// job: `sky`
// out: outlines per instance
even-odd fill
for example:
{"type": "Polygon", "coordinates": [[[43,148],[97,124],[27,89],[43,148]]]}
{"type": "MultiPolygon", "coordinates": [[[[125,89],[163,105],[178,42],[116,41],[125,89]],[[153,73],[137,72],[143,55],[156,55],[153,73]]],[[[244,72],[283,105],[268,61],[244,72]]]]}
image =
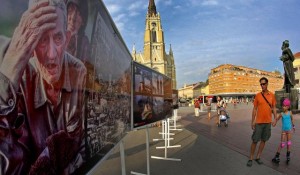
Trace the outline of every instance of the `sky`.
{"type": "MultiPolygon", "coordinates": [[[[166,51],[168,54],[171,43],[175,61],[177,80],[177,88],[181,88],[185,84],[190,84],[207,80],[211,69],[223,64],[231,64],[269,71],[278,70],[283,73],[283,69],[282,62],[278,59],[281,55],[281,45],[284,40],[289,40],[290,48],[294,54],[300,51],[300,4],[299,0],[268,0],[266,1],[258,0],[155,0],[156,10],[160,14],[164,33],[166,51]]],[[[131,52],[134,44],[138,53],[143,51],[145,23],[149,0],[103,0],[118,29],[130,52],[131,52]]]]}

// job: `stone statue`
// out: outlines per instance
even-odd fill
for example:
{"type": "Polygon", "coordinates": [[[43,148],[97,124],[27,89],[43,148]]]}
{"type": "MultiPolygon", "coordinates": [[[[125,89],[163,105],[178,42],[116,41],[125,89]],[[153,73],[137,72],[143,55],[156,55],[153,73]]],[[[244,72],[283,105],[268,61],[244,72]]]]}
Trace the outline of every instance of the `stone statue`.
{"type": "Polygon", "coordinates": [[[285,78],[284,81],[284,86],[283,88],[285,89],[286,93],[290,93],[291,92],[291,88],[293,88],[295,84],[295,77],[293,67],[293,63],[294,59],[295,59],[293,54],[289,47],[289,42],[290,41],[286,40],[284,41],[283,41],[281,49],[282,49],[282,55],[280,58],[281,61],[283,61],[284,73],[285,78]]]}

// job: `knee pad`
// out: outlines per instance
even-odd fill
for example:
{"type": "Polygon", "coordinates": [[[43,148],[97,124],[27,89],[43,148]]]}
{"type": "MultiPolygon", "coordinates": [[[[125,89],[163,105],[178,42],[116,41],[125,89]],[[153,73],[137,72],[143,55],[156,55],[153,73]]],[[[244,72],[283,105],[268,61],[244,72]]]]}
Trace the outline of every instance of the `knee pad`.
{"type": "Polygon", "coordinates": [[[292,143],[290,139],[287,143],[287,144],[289,147],[292,143]]]}
{"type": "Polygon", "coordinates": [[[281,148],[284,148],[285,144],[285,142],[281,142],[281,148]]]}

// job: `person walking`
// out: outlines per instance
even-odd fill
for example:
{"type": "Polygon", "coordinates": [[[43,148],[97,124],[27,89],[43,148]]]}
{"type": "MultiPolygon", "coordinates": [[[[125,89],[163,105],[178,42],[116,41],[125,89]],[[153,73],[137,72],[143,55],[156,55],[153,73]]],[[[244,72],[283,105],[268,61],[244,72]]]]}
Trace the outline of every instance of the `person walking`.
{"type": "Polygon", "coordinates": [[[252,142],[251,146],[249,159],[247,163],[247,167],[251,167],[257,143],[260,142],[255,161],[260,165],[263,164],[263,163],[260,158],[264,148],[265,144],[269,139],[271,135],[271,134],[272,112],[274,116],[275,121],[277,116],[276,109],[276,100],[274,94],[268,90],[268,79],[265,77],[263,77],[259,80],[262,91],[256,94],[254,102],[254,105],[252,113],[252,118],[251,127],[253,131],[252,138],[252,142]]]}
{"type": "Polygon", "coordinates": [[[206,104],[205,104],[207,107],[207,116],[208,114],[207,119],[210,120],[211,116],[211,103],[212,99],[208,97],[206,97],[206,104]]]}
{"type": "Polygon", "coordinates": [[[286,159],[286,163],[289,163],[290,159],[290,148],[292,143],[291,140],[292,129],[294,133],[295,131],[295,127],[293,117],[291,111],[289,110],[291,101],[288,98],[284,99],[284,100],[282,104],[283,112],[280,114],[278,116],[272,125],[275,126],[276,126],[278,120],[282,119],[282,125],[281,142],[278,147],[275,157],[272,160],[272,162],[277,163],[281,162],[280,161],[280,152],[282,148],[286,145],[287,147],[286,159]]]}
{"type": "Polygon", "coordinates": [[[194,100],[194,107],[195,113],[195,117],[199,117],[200,101],[196,98],[194,100]]]}

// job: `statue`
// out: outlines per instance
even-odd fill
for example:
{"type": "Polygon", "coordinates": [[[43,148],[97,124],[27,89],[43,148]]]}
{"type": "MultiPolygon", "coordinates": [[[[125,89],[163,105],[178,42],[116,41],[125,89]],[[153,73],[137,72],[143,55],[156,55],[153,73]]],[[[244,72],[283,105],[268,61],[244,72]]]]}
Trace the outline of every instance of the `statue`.
{"type": "Polygon", "coordinates": [[[293,67],[294,56],[292,53],[292,52],[289,47],[289,42],[288,40],[284,40],[281,48],[282,50],[282,55],[280,58],[281,61],[283,61],[284,71],[284,86],[283,88],[285,89],[286,93],[290,93],[291,92],[291,88],[293,88],[295,84],[295,77],[293,67]]]}

